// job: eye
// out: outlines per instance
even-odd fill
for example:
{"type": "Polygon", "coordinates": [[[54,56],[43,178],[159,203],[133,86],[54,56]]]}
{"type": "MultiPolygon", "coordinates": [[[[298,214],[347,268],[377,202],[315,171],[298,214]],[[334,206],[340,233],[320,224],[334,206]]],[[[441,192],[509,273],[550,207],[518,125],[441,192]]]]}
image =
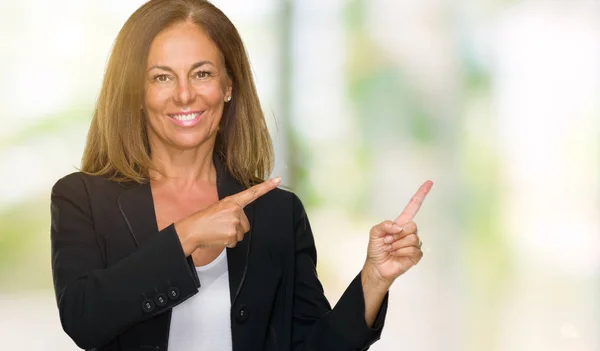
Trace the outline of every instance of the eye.
{"type": "Polygon", "coordinates": [[[206,71],[198,71],[192,76],[195,78],[200,79],[204,79],[209,77],[210,76],[210,72],[206,71]]]}
{"type": "Polygon", "coordinates": [[[170,78],[167,74],[158,74],[160,75],[155,75],[153,79],[157,82],[167,82],[171,79],[170,78]]]}

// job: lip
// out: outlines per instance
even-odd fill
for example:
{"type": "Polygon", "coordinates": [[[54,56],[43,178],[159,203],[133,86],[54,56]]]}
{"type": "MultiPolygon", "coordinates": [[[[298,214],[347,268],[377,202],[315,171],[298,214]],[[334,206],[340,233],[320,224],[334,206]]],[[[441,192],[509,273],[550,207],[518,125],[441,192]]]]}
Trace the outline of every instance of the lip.
{"type": "Polygon", "coordinates": [[[192,127],[198,123],[201,119],[205,111],[199,111],[195,110],[197,111],[191,111],[184,113],[178,112],[180,113],[172,113],[167,114],[169,117],[171,121],[177,125],[183,127],[192,127]],[[175,117],[178,116],[191,115],[189,114],[193,114],[197,115],[192,119],[186,120],[180,120],[175,117]]]}

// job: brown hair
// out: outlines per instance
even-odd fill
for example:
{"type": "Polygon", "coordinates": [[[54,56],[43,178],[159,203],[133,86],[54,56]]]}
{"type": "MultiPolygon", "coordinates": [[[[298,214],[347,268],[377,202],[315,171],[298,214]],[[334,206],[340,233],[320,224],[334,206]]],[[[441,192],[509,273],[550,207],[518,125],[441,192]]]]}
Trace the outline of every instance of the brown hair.
{"type": "Polygon", "coordinates": [[[228,18],[217,8],[206,0],[151,0],[139,8],[126,22],[117,37],[109,60],[89,131],[81,168],[84,173],[103,176],[115,181],[147,182],[152,168],[145,118],[140,106],[144,103],[144,74],[150,45],[158,33],[171,25],[185,21],[191,21],[203,29],[219,49],[223,57],[227,73],[232,82],[233,93],[231,101],[225,105],[216,139],[214,151],[231,174],[246,187],[264,180],[272,170],[273,162],[272,144],[258,97],[244,45],[237,30],[228,18]]]}

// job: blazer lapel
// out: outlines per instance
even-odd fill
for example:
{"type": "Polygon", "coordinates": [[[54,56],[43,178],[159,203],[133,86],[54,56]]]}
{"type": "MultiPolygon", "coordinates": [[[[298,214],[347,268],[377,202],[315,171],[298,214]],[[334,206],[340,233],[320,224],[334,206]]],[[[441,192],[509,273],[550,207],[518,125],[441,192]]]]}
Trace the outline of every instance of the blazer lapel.
{"type": "MultiPolygon", "coordinates": [[[[250,231],[245,235],[243,240],[237,244],[235,248],[227,248],[227,253],[228,269],[230,288],[230,296],[232,305],[234,304],[244,282],[247,266],[247,261],[250,249],[250,245],[253,225],[254,205],[253,203],[245,207],[244,211],[250,223],[250,231]]],[[[215,154],[214,159],[215,167],[217,171],[217,187],[219,200],[238,193],[245,189],[225,168],[218,157],[215,154]]]]}
{"type": "Polygon", "coordinates": [[[133,238],[137,246],[140,246],[144,241],[148,239],[154,234],[158,232],[152,195],[149,183],[141,184],[135,183],[125,189],[118,197],[118,206],[120,211],[128,226],[130,234],[133,238]]]}

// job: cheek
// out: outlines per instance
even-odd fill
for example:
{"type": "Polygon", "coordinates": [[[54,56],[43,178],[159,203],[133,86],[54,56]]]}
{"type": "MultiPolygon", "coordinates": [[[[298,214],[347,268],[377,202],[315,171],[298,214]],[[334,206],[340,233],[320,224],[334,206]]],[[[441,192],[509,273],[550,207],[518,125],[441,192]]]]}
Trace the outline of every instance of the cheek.
{"type": "Polygon", "coordinates": [[[146,88],[144,96],[144,102],[145,116],[147,123],[147,127],[155,133],[160,134],[164,128],[165,119],[161,117],[166,105],[167,97],[164,90],[153,86],[150,86],[146,88]]]}
{"type": "Polygon", "coordinates": [[[218,105],[223,103],[224,97],[224,91],[221,86],[221,85],[216,82],[212,82],[209,84],[197,84],[195,88],[196,88],[197,96],[201,98],[204,102],[211,106],[218,105]]]}
{"type": "Polygon", "coordinates": [[[148,111],[156,111],[161,109],[165,104],[168,98],[169,94],[166,89],[162,89],[151,86],[145,89],[145,106],[148,111]]]}

